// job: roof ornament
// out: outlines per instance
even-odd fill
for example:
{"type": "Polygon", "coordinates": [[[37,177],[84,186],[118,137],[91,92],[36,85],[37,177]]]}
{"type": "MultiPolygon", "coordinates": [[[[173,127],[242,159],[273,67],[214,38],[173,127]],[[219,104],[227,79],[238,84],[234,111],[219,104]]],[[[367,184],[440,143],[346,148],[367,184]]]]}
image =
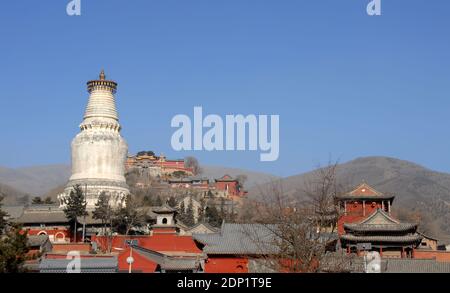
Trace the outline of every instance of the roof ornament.
{"type": "Polygon", "coordinates": [[[99,76],[100,80],[105,80],[106,77],[103,69],[102,68],[100,75],[99,76]]]}

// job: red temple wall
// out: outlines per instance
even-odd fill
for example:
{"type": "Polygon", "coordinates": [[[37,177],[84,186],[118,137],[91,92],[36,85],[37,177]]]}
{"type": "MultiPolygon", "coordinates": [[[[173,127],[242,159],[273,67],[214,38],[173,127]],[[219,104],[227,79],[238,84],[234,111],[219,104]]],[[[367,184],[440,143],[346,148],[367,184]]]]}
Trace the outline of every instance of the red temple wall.
{"type": "MultiPolygon", "coordinates": [[[[132,256],[134,260],[131,267],[132,272],[152,273],[156,271],[157,264],[144,257],[134,250],[133,249],[132,256]]],[[[127,259],[130,255],[130,248],[128,248],[118,254],[118,263],[119,271],[128,272],[129,270],[129,264],[127,263],[127,259]]]]}
{"type": "Polygon", "coordinates": [[[440,251],[424,250],[416,249],[414,252],[414,258],[421,259],[436,259],[436,261],[441,262],[450,262],[450,251],[440,251]]]}
{"type": "MultiPolygon", "coordinates": [[[[125,244],[125,240],[134,239],[138,239],[138,246],[148,249],[160,252],[176,252],[199,253],[203,253],[197,246],[191,236],[180,236],[173,233],[167,234],[159,234],[157,233],[151,236],[146,235],[144,236],[115,236],[112,241],[112,247],[119,248],[128,248],[125,244]]],[[[106,238],[102,236],[94,236],[90,239],[98,243],[99,247],[105,249],[107,244],[106,238]]]]}
{"type": "Polygon", "coordinates": [[[230,256],[231,257],[221,256],[213,256],[208,258],[207,262],[205,264],[205,272],[208,273],[248,273],[248,258],[242,258],[230,256]]]}
{"type": "Polygon", "coordinates": [[[53,243],[53,247],[52,252],[66,252],[73,251],[86,252],[86,253],[90,252],[91,248],[91,245],[87,243],[77,243],[63,244],[59,244],[53,243]]]}
{"type": "Polygon", "coordinates": [[[29,235],[36,235],[45,234],[49,236],[53,236],[53,241],[71,241],[71,232],[65,227],[62,226],[57,228],[55,227],[50,228],[40,227],[25,227],[21,230],[25,232],[29,235]]]}
{"type": "Polygon", "coordinates": [[[366,202],[364,206],[363,203],[358,201],[359,202],[347,202],[346,207],[346,209],[347,215],[362,216],[368,216],[377,210],[377,209],[382,208],[382,206],[381,202],[376,202],[378,203],[372,202],[366,202]],[[365,214],[364,212],[365,209],[365,214]]]}
{"type": "Polygon", "coordinates": [[[228,194],[231,195],[237,195],[238,193],[237,186],[237,182],[220,182],[220,181],[215,183],[215,186],[217,190],[226,190],[227,188],[226,186],[228,185],[228,194]]]}
{"type": "Polygon", "coordinates": [[[338,231],[339,235],[344,234],[344,230],[343,225],[346,223],[356,223],[361,221],[366,218],[372,214],[378,209],[382,208],[382,202],[365,202],[364,206],[363,203],[359,201],[352,202],[346,202],[346,214],[341,216],[338,221],[338,231]]]}

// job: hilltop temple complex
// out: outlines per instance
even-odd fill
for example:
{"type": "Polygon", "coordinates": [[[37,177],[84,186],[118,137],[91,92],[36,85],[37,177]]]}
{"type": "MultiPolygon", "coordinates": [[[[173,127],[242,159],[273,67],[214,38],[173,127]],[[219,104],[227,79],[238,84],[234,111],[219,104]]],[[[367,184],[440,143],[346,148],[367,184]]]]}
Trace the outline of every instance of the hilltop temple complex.
{"type": "MultiPolygon", "coordinates": [[[[78,251],[83,257],[83,272],[206,272],[216,273],[261,272],[262,262],[269,258],[278,259],[280,251],[276,244],[281,242],[276,233],[282,224],[278,223],[259,224],[253,223],[226,223],[223,216],[217,221],[209,221],[214,215],[205,216],[207,211],[220,211],[224,216],[229,210],[234,217],[234,202],[243,201],[247,193],[243,188],[243,179],[225,175],[219,178],[196,177],[192,168],[186,166],[184,160],[169,160],[163,155],[157,156],[152,152],[141,152],[134,156],[127,156],[128,146],[120,133],[121,129],[115,104],[116,82],[107,80],[103,70],[98,79],[87,82],[89,99],[79,131],[72,142],[72,173],[63,193],[58,195],[59,205],[35,205],[7,210],[8,222],[21,224],[22,233],[26,231],[36,265],[33,271],[48,272],[66,272],[67,265],[66,256],[69,251],[78,251]],[[104,193],[110,196],[110,205],[114,208],[121,207],[122,200],[130,193],[125,177],[125,171],[137,170],[145,175],[157,178],[155,186],[172,194],[182,194],[170,207],[168,198],[156,206],[133,206],[133,211],[140,214],[140,223],[130,221],[128,215],[123,217],[126,223],[126,233],[118,229],[114,230],[110,214],[110,227],[100,220],[93,217],[93,211],[100,195],[104,193]],[[75,186],[80,186],[85,196],[88,213],[70,222],[63,209],[68,198],[75,186]],[[181,213],[192,213],[192,221],[184,223],[181,213]],[[204,205],[203,201],[210,201],[210,205],[204,205]],[[193,198],[196,193],[200,198],[193,198]]],[[[399,269],[389,269],[389,264],[399,264],[413,270],[425,263],[437,271],[450,272],[450,252],[438,250],[437,240],[418,233],[418,223],[404,223],[394,218],[391,212],[395,196],[379,192],[364,182],[351,191],[337,196],[335,206],[341,212],[333,213],[332,224],[338,230],[329,232],[331,241],[326,243],[327,251],[345,256],[363,257],[369,252],[376,251],[387,264],[385,270],[403,271],[403,267],[399,269]]],[[[148,187],[145,183],[141,185],[129,183],[133,188],[148,187]]]]}
{"type": "Polygon", "coordinates": [[[173,160],[167,159],[162,153],[160,156],[156,156],[153,152],[139,152],[136,156],[128,155],[126,162],[126,170],[139,169],[146,169],[149,175],[153,177],[169,177],[176,172],[182,172],[186,176],[193,176],[193,169],[185,166],[185,162],[184,159],[177,159],[173,160]]]}

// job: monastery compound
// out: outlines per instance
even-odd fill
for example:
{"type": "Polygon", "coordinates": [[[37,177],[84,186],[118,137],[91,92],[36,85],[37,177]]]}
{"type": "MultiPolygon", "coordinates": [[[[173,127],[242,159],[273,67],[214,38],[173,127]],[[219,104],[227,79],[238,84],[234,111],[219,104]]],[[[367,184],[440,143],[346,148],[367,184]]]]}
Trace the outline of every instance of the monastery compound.
{"type": "MultiPolygon", "coordinates": [[[[5,209],[9,216],[8,220],[22,225],[23,232],[27,232],[30,248],[28,266],[29,270],[40,272],[67,272],[67,252],[76,251],[81,254],[81,272],[181,272],[242,273],[267,271],[260,266],[262,261],[278,254],[277,246],[269,245],[263,248],[249,238],[248,230],[261,238],[274,237],[266,225],[251,223],[234,223],[223,221],[221,225],[214,226],[198,220],[189,226],[179,219],[181,202],[171,207],[165,202],[158,206],[149,207],[145,212],[145,227],[132,235],[104,234],[105,224],[94,217],[92,213],[101,194],[109,195],[111,207],[119,207],[130,194],[131,189],[127,184],[125,174],[134,170],[141,174],[159,179],[159,186],[164,185],[167,190],[195,191],[202,196],[198,199],[182,198],[182,204],[185,208],[193,202],[197,219],[201,208],[200,201],[213,197],[234,203],[244,199],[247,194],[239,180],[228,175],[212,180],[197,176],[191,166],[186,166],[185,161],[168,159],[162,154],[158,156],[151,152],[141,152],[134,156],[128,155],[128,146],[121,134],[121,127],[115,101],[117,82],[108,79],[102,70],[98,79],[87,82],[89,98],[80,128],[71,145],[72,173],[63,192],[58,195],[58,205],[33,205],[26,207],[5,209]],[[77,218],[78,230],[74,233],[64,212],[67,200],[76,185],[85,193],[87,215],[77,218]]],[[[382,272],[394,272],[411,271],[417,269],[450,272],[450,253],[440,249],[436,239],[419,233],[417,224],[400,222],[391,213],[395,196],[378,191],[367,183],[363,183],[337,198],[337,203],[342,213],[333,225],[337,227],[329,241],[330,254],[353,255],[361,258],[369,252],[376,252],[383,260],[382,272]]]]}

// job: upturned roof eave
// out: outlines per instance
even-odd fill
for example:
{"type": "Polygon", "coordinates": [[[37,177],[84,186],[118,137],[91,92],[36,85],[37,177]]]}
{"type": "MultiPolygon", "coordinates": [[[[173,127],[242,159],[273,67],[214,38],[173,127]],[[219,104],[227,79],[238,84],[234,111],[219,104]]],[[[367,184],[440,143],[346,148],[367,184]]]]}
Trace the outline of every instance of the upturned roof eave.
{"type": "Polygon", "coordinates": [[[345,234],[340,236],[340,241],[346,243],[344,242],[360,243],[364,242],[379,243],[396,243],[417,244],[422,240],[422,237],[418,235],[400,236],[365,236],[347,235],[345,234]]]}
{"type": "Polygon", "coordinates": [[[395,195],[359,195],[345,194],[343,195],[339,195],[335,198],[342,200],[352,200],[356,199],[365,200],[370,200],[383,199],[388,200],[386,199],[393,200],[395,197],[395,195]]]}
{"type": "Polygon", "coordinates": [[[372,231],[377,232],[399,232],[416,231],[418,226],[417,224],[407,223],[403,223],[397,225],[393,224],[379,225],[380,226],[375,225],[365,224],[344,224],[344,228],[346,232],[347,231],[352,232],[350,231],[359,232],[368,232],[372,231]]]}

